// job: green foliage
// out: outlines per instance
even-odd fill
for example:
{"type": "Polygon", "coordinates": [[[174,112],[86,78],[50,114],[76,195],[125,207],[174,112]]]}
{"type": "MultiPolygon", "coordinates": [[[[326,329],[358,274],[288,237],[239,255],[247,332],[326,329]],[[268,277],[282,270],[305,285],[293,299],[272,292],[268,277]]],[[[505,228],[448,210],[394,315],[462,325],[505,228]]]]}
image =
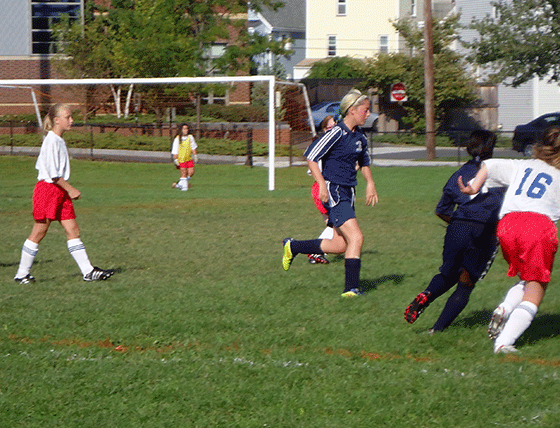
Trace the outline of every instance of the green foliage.
{"type": "MultiPolygon", "coordinates": [[[[401,144],[410,145],[425,146],[426,142],[426,138],[425,134],[421,134],[408,132],[398,133],[374,134],[371,138],[373,142],[389,144],[401,144]]],[[[436,146],[441,147],[448,147],[454,145],[450,138],[444,135],[438,135],[436,138],[436,146]]]]}
{"type": "MultiPolygon", "coordinates": [[[[369,290],[358,299],[340,299],[344,278],[344,259],[332,256],[327,266],[312,266],[300,254],[287,273],[280,268],[281,241],[284,236],[315,237],[325,227],[309,196],[311,181],[303,168],[278,168],[275,192],[267,191],[267,169],[198,164],[188,193],[170,189],[179,174],[170,165],[72,161],[72,182],[83,194],[75,206],[82,237],[92,263],[118,271],[108,282],[85,284],[73,259],[67,254],[64,231],[54,223],[41,245],[32,271],[38,283],[22,286],[13,282],[23,243],[32,226],[30,194],[36,179],[33,158],[0,156],[0,219],[2,223],[0,323],[0,425],[4,427],[221,427],[367,428],[376,427],[557,427],[560,423],[560,404],[557,398],[560,345],[557,326],[560,301],[558,293],[547,294],[531,327],[519,340],[519,354],[511,356],[494,355],[485,331],[490,315],[511,284],[503,258],[499,255],[485,279],[477,285],[466,308],[447,331],[431,336],[427,332],[444,306],[447,295],[433,302],[412,326],[403,321],[403,310],[439,269],[445,226],[432,212],[454,167],[376,168],[373,172],[381,202],[374,208],[364,206],[364,181],[357,188],[356,212],[365,238],[362,255],[362,285],[369,290]]],[[[554,269],[551,285],[558,283],[560,272],[554,269]]]]}
{"type": "MultiPolygon", "coordinates": [[[[367,62],[363,73],[366,79],[362,84],[363,87],[373,87],[379,96],[388,99],[391,86],[396,82],[406,83],[408,100],[404,105],[408,115],[404,120],[419,132],[425,129],[424,108],[425,101],[424,80],[424,60],[422,51],[423,35],[422,31],[414,21],[405,18],[393,23],[415,53],[408,55],[400,53],[392,54],[380,54],[367,62]]],[[[434,44],[434,72],[436,120],[440,121],[446,111],[452,108],[464,107],[476,100],[476,82],[466,73],[464,59],[458,54],[450,49],[450,45],[456,38],[458,23],[458,16],[450,16],[446,20],[433,22],[434,44]]]]}
{"type": "Polygon", "coordinates": [[[248,106],[225,106],[217,104],[209,104],[201,106],[201,111],[204,116],[211,117],[218,121],[233,122],[268,122],[268,111],[267,106],[252,105],[248,106]]]}
{"type": "Polygon", "coordinates": [[[362,73],[363,69],[363,63],[356,59],[347,56],[343,57],[335,57],[329,60],[315,62],[312,66],[307,79],[329,79],[344,78],[351,79],[363,77],[362,73]]]}
{"type": "Polygon", "coordinates": [[[491,2],[496,11],[497,18],[487,16],[477,21],[473,20],[470,27],[478,32],[479,36],[471,43],[464,43],[473,50],[470,59],[481,65],[489,67],[491,71],[490,82],[506,82],[514,86],[518,86],[530,80],[534,77],[545,78],[556,82],[560,81],[560,64],[558,60],[560,53],[560,2],[556,0],[513,0],[506,2],[491,2]]]}
{"type": "MultiPolygon", "coordinates": [[[[69,25],[68,19],[56,29],[59,51],[63,55],[58,64],[72,77],[152,77],[226,75],[233,75],[250,70],[252,56],[268,51],[278,55],[285,55],[289,53],[284,47],[287,41],[276,41],[257,35],[249,35],[245,28],[245,20],[239,18],[239,14],[245,14],[250,7],[257,10],[264,5],[277,9],[282,3],[269,0],[236,1],[212,0],[199,1],[185,0],[113,0],[108,8],[96,5],[88,6],[88,15],[84,25],[79,24],[69,25]],[[211,54],[214,46],[223,40],[227,41],[221,56],[211,54]]],[[[167,106],[163,101],[165,92],[170,90],[161,86],[146,85],[135,87],[135,91],[142,94],[143,106],[160,118],[167,106]]],[[[200,85],[190,85],[187,90],[174,88],[174,95],[188,101],[191,94],[200,94],[204,92],[200,85]]],[[[115,105],[121,104],[115,98],[115,105]]]]}
{"type": "MultiPolygon", "coordinates": [[[[81,131],[70,131],[65,134],[65,140],[68,147],[73,148],[127,150],[157,151],[170,152],[171,145],[169,136],[125,135],[112,132],[108,132],[91,136],[86,130],[81,131]]],[[[198,146],[197,153],[213,155],[245,156],[248,150],[247,141],[242,141],[223,138],[200,138],[197,142],[198,146]]],[[[0,145],[4,146],[41,147],[41,137],[35,134],[15,134],[10,142],[10,135],[0,135],[0,145]]],[[[276,156],[302,156],[303,151],[296,147],[291,148],[285,145],[276,145],[275,150],[276,156]]],[[[252,152],[254,156],[268,156],[268,143],[252,142],[252,152]]]]}

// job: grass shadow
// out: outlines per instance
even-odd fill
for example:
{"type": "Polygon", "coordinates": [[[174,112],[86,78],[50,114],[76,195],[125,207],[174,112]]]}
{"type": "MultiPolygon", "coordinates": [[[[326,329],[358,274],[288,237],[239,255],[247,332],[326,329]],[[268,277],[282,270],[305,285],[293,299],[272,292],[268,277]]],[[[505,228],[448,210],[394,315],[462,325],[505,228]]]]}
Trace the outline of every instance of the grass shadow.
{"type": "Polygon", "coordinates": [[[450,326],[456,326],[466,328],[471,328],[479,326],[487,326],[490,321],[492,314],[493,310],[484,310],[480,311],[475,311],[470,313],[469,316],[453,322],[450,326]]]}
{"type": "MultiPolygon", "coordinates": [[[[543,314],[537,316],[533,321],[530,326],[518,340],[515,346],[531,345],[543,339],[552,338],[556,337],[560,335],[560,314],[543,314]]],[[[483,326],[487,327],[492,315],[492,310],[484,310],[482,311],[474,311],[467,317],[452,323],[451,326],[455,327],[470,328],[483,326]]]]}
{"type": "MultiPolygon", "coordinates": [[[[13,267],[19,267],[20,261],[18,260],[17,262],[7,263],[0,263],[0,268],[4,268],[4,267],[8,268],[13,267]]],[[[45,259],[41,260],[38,260],[34,261],[34,265],[37,265],[51,263],[53,262],[53,259],[45,259]]]]}
{"type": "Polygon", "coordinates": [[[530,326],[515,344],[520,346],[533,344],[543,339],[552,338],[560,335],[560,314],[545,314],[539,315],[534,319],[530,326]]]}
{"type": "Polygon", "coordinates": [[[396,285],[400,284],[404,279],[406,275],[395,274],[386,275],[375,279],[364,279],[360,281],[360,286],[361,290],[365,293],[375,289],[380,285],[387,282],[392,281],[396,285]]]}

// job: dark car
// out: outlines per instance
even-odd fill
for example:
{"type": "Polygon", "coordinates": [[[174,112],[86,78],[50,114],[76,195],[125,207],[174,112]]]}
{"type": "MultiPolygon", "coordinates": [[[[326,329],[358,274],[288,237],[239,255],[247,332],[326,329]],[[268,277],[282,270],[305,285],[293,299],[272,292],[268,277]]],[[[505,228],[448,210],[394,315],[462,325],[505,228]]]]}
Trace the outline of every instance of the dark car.
{"type": "MultiPolygon", "coordinates": [[[[339,114],[340,110],[340,101],[328,101],[326,102],[321,102],[312,106],[311,105],[312,118],[317,132],[320,132],[320,125],[324,118],[329,115],[333,116],[336,120],[339,114]]],[[[370,130],[375,129],[379,115],[376,113],[371,113],[362,127],[365,130],[370,130]]]]}
{"type": "Polygon", "coordinates": [[[556,112],[554,113],[549,113],[541,116],[526,124],[516,126],[512,140],[512,146],[514,150],[521,152],[528,156],[532,155],[532,149],[535,144],[541,140],[544,131],[551,126],[555,125],[560,126],[560,112],[556,112]]]}

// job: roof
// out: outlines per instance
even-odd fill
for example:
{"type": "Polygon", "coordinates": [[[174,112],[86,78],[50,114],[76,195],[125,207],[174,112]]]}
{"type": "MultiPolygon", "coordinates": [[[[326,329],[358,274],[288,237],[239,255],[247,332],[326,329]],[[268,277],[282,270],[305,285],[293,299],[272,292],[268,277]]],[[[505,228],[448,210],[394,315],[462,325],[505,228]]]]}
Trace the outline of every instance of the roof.
{"type": "Polygon", "coordinates": [[[281,0],[285,5],[276,11],[266,6],[262,7],[261,15],[265,18],[275,31],[282,30],[296,30],[305,31],[306,19],[306,0],[281,0]]]}

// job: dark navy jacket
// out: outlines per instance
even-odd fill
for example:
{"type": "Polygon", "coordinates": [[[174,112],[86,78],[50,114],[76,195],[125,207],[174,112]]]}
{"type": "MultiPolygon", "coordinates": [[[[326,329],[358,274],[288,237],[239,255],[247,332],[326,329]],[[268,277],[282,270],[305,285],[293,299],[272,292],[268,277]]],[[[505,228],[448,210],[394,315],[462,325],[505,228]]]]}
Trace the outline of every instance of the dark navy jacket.
{"type": "Polygon", "coordinates": [[[458,177],[461,175],[465,184],[475,176],[480,167],[480,162],[471,159],[452,175],[444,187],[442,196],[436,208],[436,214],[449,216],[454,220],[458,219],[462,220],[475,221],[481,223],[498,223],[498,216],[506,189],[507,188],[490,188],[487,193],[480,193],[473,198],[460,192],[458,185],[458,177]]]}

